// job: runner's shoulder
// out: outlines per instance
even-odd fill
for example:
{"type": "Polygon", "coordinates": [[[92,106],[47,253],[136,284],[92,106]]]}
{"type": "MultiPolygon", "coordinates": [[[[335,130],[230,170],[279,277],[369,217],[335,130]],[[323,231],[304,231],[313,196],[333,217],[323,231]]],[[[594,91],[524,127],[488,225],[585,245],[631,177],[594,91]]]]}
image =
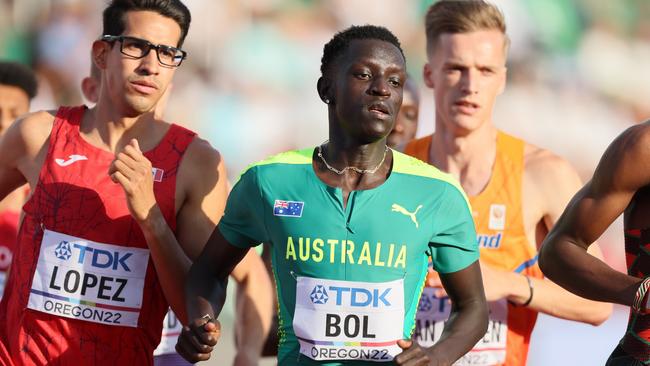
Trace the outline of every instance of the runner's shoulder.
{"type": "Polygon", "coordinates": [[[542,180],[549,179],[553,180],[560,179],[569,175],[577,176],[577,171],[569,161],[561,156],[551,151],[526,142],[524,153],[524,174],[529,177],[542,180]]]}
{"type": "Polygon", "coordinates": [[[184,154],[179,170],[179,177],[183,177],[184,181],[193,182],[196,184],[206,184],[213,185],[218,179],[226,179],[226,177],[220,177],[218,173],[220,167],[223,169],[224,162],[221,153],[206,140],[197,136],[195,136],[188,146],[184,154]]]}
{"type": "Polygon", "coordinates": [[[616,187],[627,190],[635,190],[650,184],[650,120],[627,128],[609,146],[603,156],[598,166],[594,175],[594,180],[601,182],[608,182],[612,187],[616,187]]]}
{"type": "Polygon", "coordinates": [[[613,148],[627,154],[631,153],[631,158],[636,159],[646,159],[650,158],[650,119],[628,128],[619,135],[610,146],[610,149],[613,148]]]}
{"type": "Polygon", "coordinates": [[[48,136],[51,131],[57,112],[56,110],[44,110],[26,114],[18,118],[13,125],[16,125],[23,134],[46,133],[48,136]]]}
{"type": "Polygon", "coordinates": [[[277,177],[277,168],[286,168],[286,172],[292,168],[309,166],[311,167],[314,148],[310,147],[308,148],[287,151],[270,156],[262,160],[252,164],[243,170],[240,177],[249,173],[258,174],[262,174],[269,178],[277,177]]]}
{"type": "Polygon", "coordinates": [[[222,157],[221,153],[206,140],[198,136],[195,136],[188,146],[185,154],[185,159],[188,159],[190,163],[194,165],[198,168],[202,167],[206,164],[210,165],[210,166],[221,163],[222,157]]]}
{"type": "Polygon", "coordinates": [[[30,154],[37,154],[49,138],[56,115],[56,111],[38,111],[21,116],[9,127],[4,138],[10,145],[15,147],[30,154]]]}

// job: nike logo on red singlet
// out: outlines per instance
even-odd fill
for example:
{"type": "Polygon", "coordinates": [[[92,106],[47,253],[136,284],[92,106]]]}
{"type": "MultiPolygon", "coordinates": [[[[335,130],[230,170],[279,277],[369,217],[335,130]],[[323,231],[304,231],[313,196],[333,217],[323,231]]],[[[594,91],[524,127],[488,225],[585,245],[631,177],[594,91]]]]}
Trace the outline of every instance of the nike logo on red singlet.
{"type": "Polygon", "coordinates": [[[70,155],[68,160],[60,159],[59,158],[55,159],[55,161],[59,166],[64,167],[68,166],[78,161],[88,160],[89,159],[85,156],[81,155],[70,155]]]}

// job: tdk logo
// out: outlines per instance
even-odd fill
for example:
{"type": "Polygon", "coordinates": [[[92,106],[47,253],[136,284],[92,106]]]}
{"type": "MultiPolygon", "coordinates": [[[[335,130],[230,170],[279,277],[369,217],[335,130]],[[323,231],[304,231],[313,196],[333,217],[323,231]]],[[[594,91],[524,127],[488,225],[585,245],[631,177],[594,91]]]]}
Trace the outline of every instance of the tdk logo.
{"type": "Polygon", "coordinates": [[[68,260],[72,255],[72,254],[69,242],[65,241],[61,241],[56,247],[54,251],[55,256],[59,259],[66,260],[68,260]]]}
{"type": "MultiPolygon", "coordinates": [[[[122,269],[131,273],[131,271],[126,262],[132,255],[132,253],[121,253],[117,251],[110,251],[79,244],[73,242],[72,248],[77,249],[78,251],[77,263],[82,264],[89,260],[92,267],[115,270],[122,269]]],[[[73,255],[70,243],[62,240],[55,249],[55,256],[60,259],[65,260],[69,260],[73,255]]]]}
{"type": "Polygon", "coordinates": [[[329,298],[324,286],[320,285],[316,285],[312,291],[310,295],[310,298],[313,304],[326,304],[329,298]]]}
{"type": "Polygon", "coordinates": [[[386,299],[392,288],[387,288],[380,294],[378,289],[369,290],[364,288],[329,286],[329,292],[336,292],[336,305],[348,305],[354,307],[365,307],[370,306],[375,308],[380,307],[382,303],[385,306],[391,306],[391,303],[386,299]]]}
{"type": "Polygon", "coordinates": [[[426,294],[422,294],[420,300],[418,307],[418,311],[425,312],[429,312],[433,307],[433,302],[432,302],[430,297],[426,294]]]}

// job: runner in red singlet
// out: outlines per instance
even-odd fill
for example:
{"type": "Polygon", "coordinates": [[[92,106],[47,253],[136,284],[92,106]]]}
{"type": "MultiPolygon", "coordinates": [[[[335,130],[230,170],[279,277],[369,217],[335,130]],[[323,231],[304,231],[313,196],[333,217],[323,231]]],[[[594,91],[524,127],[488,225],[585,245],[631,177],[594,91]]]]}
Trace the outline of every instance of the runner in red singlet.
{"type": "MultiPolygon", "coordinates": [[[[235,365],[241,365],[241,360],[250,363],[257,359],[259,342],[249,337],[250,332],[247,328],[247,319],[250,319],[250,305],[257,306],[248,295],[246,291],[248,284],[244,283],[237,287],[236,329],[237,340],[236,344],[237,350],[235,365]],[[246,351],[246,347],[252,348],[251,352],[246,351]]],[[[182,324],[170,308],[164,319],[160,343],[154,351],[154,366],[184,366],[191,365],[176,352],[175,345],[182,329],[182,324]]],[[[85,99],[94,104],[97,103],[99,90],[101,82],[101,73],[95,64],[91,62],[90,74],[82,80],[81,89],[85,99]]],[[[172,89],[171,83],[156,105],[155,115],[159,118],[163,117],[165,107],[172,89]]],[[[277,350],[277,338],[271,335],[277,331],[277,327],[274,328],[265,323],[259,325],[265,329],[270,328],[264,349],[275,340],[275,346],[277,350]]],[[[259,303],[264,300],[260,298],[259,303]]],[[[265,355],[263,350],[261,356],[265,355]]]]}
{"type": "MultiPolygon", "coordinates": [[[[219,153],[189,130],[157,119],[153,111],[185,56],[181,48],[189,26],[190,13],[180,1],[113,0],[104,12],[104,35],[92,45],[93,61],[101,71],[99,98],[95,107],[63,107],[55,112],[39,112],[17,120],[0,142],[0,198],[26,181],[34,189],[24,208],[24,217],[5,296],[0,306],[0,364],[140,365],[153,363],[153,351],[160,339],[163,319],[169,304],[183,322],[186,317],[182,291],[191,262],[200,252],[215,225],[222,213],[226,194],[225,169],[219,153]]],[[[245,262],[233,272],[235,278],[246,285],[251,317],[270,318],[270,284],[259,257],[250,251],[245,262]]],[[[248,330],[253,343],[264,338],[264,328],[257,326],[248,330]]]]}
{"type": "MultiPolygon", "coordinates": [[[[32,70],[20,64],[11,62],[0,62],[0,137],[19,116],[28,113],[31,99],[37,94],[37,80],[32,70]]],[[[20,211],[28,192],[27,186],[15,190],[0,201],[0,299],[2,296],[7,276],[13,256],[13,252],[17,236],[20,217],[20,211]]]]}

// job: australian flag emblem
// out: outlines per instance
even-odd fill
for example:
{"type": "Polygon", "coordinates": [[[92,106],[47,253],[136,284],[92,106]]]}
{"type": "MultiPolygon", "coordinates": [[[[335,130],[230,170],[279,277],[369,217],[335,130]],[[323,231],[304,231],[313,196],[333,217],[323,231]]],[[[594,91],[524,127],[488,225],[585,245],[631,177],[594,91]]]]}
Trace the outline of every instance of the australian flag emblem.
{"type": "Polygon", "coordinates": [[[303,212],[304,202],[290,201],[279,200],[275,200],[273,212],[274,216],[295,217],[301,217],[303,212]]]}

